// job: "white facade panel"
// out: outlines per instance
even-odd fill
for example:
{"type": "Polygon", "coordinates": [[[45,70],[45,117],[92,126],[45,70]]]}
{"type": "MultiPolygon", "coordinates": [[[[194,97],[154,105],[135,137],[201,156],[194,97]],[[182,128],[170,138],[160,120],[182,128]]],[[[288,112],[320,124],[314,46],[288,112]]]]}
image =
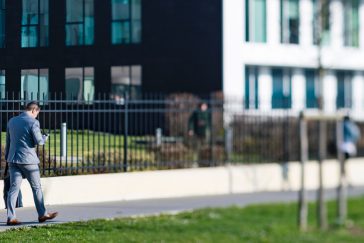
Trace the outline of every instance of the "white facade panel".
{"type": "Polygon", "coordinates": [[[267,24],[267,29],[268,43],[271,45],[278,45],[280,42],[280,31],[276,30],[280,30],[280,16],[279,11],[270,11],[274,9],[279,9],[280,0],[269,0],[271,1],[267,1],[267,24]]]}
{"type": "Polygon", "coordinates": [[[243,5],[244,1],[240,0],[229,0],[227,1],[223,1],[223,70],[223,87],[224,93],[229,95],[231,97],[237,97],[235,98],[243,97],[244,91],[244,66],[242,57],[244,56],[241,49],[242,44],[244,41],[244,28],[243,27],[245,23],[242,11],[244,10],[243,5]]]}
{"type": "Polygon", "coordinates": [[[327,71],[324,76],[323,79],[323,103],[324,111],[329,112],[333,112],[336,110],[336,106],[337,86],[337,82],[336,73],[333,71],[327,71]]]}
{"type": "Polygon", "coordinates": [[[265,67],[261,67],[259,70],[258,86],[259,88],[260,86],[258,95],[259,99],[259,105],[260,109],[265,110],[269,110],[271,109],[272,89],[272,77],[270,68],[265,67]]]}
{"type": "Polygon", "coordinates": [[[313,9],[312,0],[301,0],[300,3],[300,42],[302,46],[311,46],[313,42],[313,25],[312,27],[313,19],[313,14],[314,16],[313,9]]]}
{"type": "Polygon", "coordinates": [[[331,20],[332,26],[331,24],[332,29],[331,36],[331,47],[334,49],[339,49],[343,48],[343,41],[344,29],[343,25],[344,21],[343,6],[342,0],[332,0],[330,11],[331,11],[331,20]]]}
{"type": "MultiPolygon", "coordinates": [[[[267,43],[245,42],[245,0],[224,0],[223,22],[224,58],[224,92],[226,96],[244,98],[245,75],[244,71],[246,65],[259,67],[259,89],[260,109],[271,109],[272,83],[271,68],[277,67],[291,69],[293,73],[292,94],[293,110],[305,107],[306,80],[304,74],[306,69],[316,69],[319,65],[319,48],[313,44],[313,25],[314,7],[311,0],[300,0],[299,5],[300,27],[300,44],[280,44],[280,0],[266,0],[267,18],[267,43]]],[[[337,84],[336,71],[341,70],[347,70],[356,73],[354,85],[354,108],[358,110],[364,108],[362,104],[356,104],[358,97],[364,97],[364,90],[362,86],[363,81],[359,81],[364,75],[364,0],[360,0],[359,18],[360,24],[359,47],[344,47],[344,17],[343,0],[332,0],[330,4],[330,41],[328,45],[323,47],[321,51],[321,62],[326,71],[323,83],[324,89],[324,109],[328,111],[334,111],[336,107],[337,84]]]]}
{"type": "Polygon", "coordinates": [[[353,115],[359,115],[363,117],[364,113],[364,98],[363,94],[364,90],[364,77],[363,72],[356,72],[354,74],[352,82],[353,82],[353,105],[352,109],[353,111],[353,115]]]}
{"type": "Polygon", "coordinates": [[[306,89],[305,74],[303,69],[294,69],[292,72],[292,109],[298,111],[303,110],[305,107],[306,99],[306,95],[305,91],[306,89]]]}

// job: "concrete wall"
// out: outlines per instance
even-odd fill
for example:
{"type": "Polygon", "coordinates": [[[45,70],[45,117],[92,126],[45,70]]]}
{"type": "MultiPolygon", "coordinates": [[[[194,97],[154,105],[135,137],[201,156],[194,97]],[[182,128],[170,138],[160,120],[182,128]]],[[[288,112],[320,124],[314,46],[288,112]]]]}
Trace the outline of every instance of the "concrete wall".
{"type": "MultiPolygon", "coordinates": [[[[298,190],[300,186],[300,164],[292,161],[289,165],[288,181],[284,182],[282,178],[282,168],[276,164],[247,165],[212,168],[205,168],[126,173],[113,174],[91,175],[43,178],[42,183],[45,196],[45,201],[48,205],[95,202],[125,200],[160,198],[237,193],[247,193],[263,191],[277,191],[285,189],[298,190]]],[[[350,160],[347,165],[349,183],[354,186],[364,185],[364,158],[350,160]]],[[[324,183],[326,188],[333,188],[338,185],[339,167],[337,161],[325,161],[324,166],[324,183]]],[[[306,180],[308,189],[316,189],[318,184],[318,166],[316,162],[308,162],[307,167],[306,180]]],[[[28,182],[24,179],[22,187],[24,206],[33,206],[32,194],[28,182]]],[[[0,208],[4,207],[3,201],[0,199],[0,208]]],[[[0,186],[2,188],[3,181],[1,181],[0,186]]]]}

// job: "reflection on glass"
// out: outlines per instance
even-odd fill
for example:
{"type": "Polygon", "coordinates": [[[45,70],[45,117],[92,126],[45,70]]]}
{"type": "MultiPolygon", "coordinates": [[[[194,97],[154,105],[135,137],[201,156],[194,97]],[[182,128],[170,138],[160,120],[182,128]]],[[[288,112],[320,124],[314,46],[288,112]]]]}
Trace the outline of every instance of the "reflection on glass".
{"type": "Polygon", "coordinates": [[[89,67],[84,69],[84,82],[83,97],[85,101],[93,101],[94,99],[94,94],[95,90],[94,85],[94,68],[89,67]]]}
{"type": "Polygon", "coordinates": [[[94,68],[90,67],[85,68],[67,68],[65,73],[66,77],[66,98],[69,100],[77,100],[94,101],[94,68]]]}
{"type": "Polygon", "coordinates": [[[140,0],[111,0],[112,6],[112,24],[111,22],[112,43],[116,44],[140,43],[141,39],[141,4],[140,0]]]}
{"type": "Polygon", "coordinates": [[[68,24],[70,25],[66,25],[66,45],[71,46],[78,45],[82,45],[83,43],[83,25],[81,24],[68,24]]]}
{"type": "Polygon", "coordinates": [[[6,83],[5,76],[6,78],[5,74],[5,70],[0,70],[0,99],[5,99],[5,87],[6,83]]]}
{"type": "Polygon", "coordinates": [[[22,0],[22,17],[21,40],[21,47],[29,47],[48,46],[48,21],[49,23],[48,16],[48,0],[22,0]]]}
{"type": "Polygon", "coordinates": [[[116,99],[123,97],[126,94],[128,94],[130,98],[134,99],[140,97],[141,93],[141,66],[116,66],[111,68],[111,90],[112,96],[116,99]]]}
{"type": "Polygon", "coordinates": [[[31,100],[48,100],[48,87],[49,83],[48,76],[48,69],[25,69],[21,71],[21,97],[22,99],[31,100]]]}
{"type": "Polygon", "coordinates": [[[297,0],[281,0],[281,12],[280,10],[281,18],[281,39],[282,43],[291,43],[298,44],[299,42],[299,31],[300,33],[299,26],[299,1],[297,0]]]}
{"type": "Polygon", "coordinates": [[[266,24],[267,26],[266,19],[266,0],[245,0],[246,6],[246,41],[253,42],[266,42],[267,38],[266,32],[267,29],[266,24]]]}
{"type": "Polygon", "coordinates": [[[356,47],[360,46],[359,45],[359,0],[345,0],[344,3],[344,42],[345,46],[356,47]]]}
{"type": "Polygon", "coordinates": [[[94,42],[94,4],[93,0],[66,0],[66,24],[65,28],[66,34],[66,45],[70,46],[81,45],[92,45],[94,42]]]}
{"type": "Polygon", "coordinates": [[[337,93],[336,104],[338,109],[341,108],[351,108],[352,106],[352,93],[353,95],[352,79],[353,75],[352,72],[346,71],[341,71],[337,72],[337,93]]]}

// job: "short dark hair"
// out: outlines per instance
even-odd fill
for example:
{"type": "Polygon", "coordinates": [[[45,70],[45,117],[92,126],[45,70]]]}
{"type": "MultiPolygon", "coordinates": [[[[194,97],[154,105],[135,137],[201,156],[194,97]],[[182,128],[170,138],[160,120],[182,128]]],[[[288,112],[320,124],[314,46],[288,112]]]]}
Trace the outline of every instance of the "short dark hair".
{"type": "Polygon", "coordinates": [[[32,101],[28,103],[27,103],[25,107],[26,112],[27,111],[31,111],[35,109],[38,110],[40,110],[40,107],[36,101],[32,101]]]}

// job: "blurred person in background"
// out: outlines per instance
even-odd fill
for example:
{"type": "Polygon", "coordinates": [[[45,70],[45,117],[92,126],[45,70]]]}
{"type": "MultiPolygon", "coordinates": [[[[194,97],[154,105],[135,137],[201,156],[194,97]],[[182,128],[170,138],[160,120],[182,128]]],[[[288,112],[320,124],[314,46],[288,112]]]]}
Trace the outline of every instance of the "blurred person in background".
{"type": "MultiPolygon", "coordinates": [[[[192,143],[193,148],[194,152],[194,161],[198,160],[199,163],[207,158],[201,158],[202,149],[206,148],[210,145],[211,135],[211,114],[208,108],[208,104],[205,102],[200,102],[197,109],[195,109],[189,118],[188,125],[188,135],[193,138],[192,143]]],[[[209,149],[205,150],[210,153],[209,149]]]]}
{"type": "Polygon", "coordinates": [[[344,153],[345,157],[345,159],[347,159],[356,155],[357,153],[356,143],[358,142],[361,136],[360,130],[358,126],[351,120],[349,116],[345,116],[344,118],[343,125],[343,143],[342,143],[340,148],[343,153],[344,153]]]}

